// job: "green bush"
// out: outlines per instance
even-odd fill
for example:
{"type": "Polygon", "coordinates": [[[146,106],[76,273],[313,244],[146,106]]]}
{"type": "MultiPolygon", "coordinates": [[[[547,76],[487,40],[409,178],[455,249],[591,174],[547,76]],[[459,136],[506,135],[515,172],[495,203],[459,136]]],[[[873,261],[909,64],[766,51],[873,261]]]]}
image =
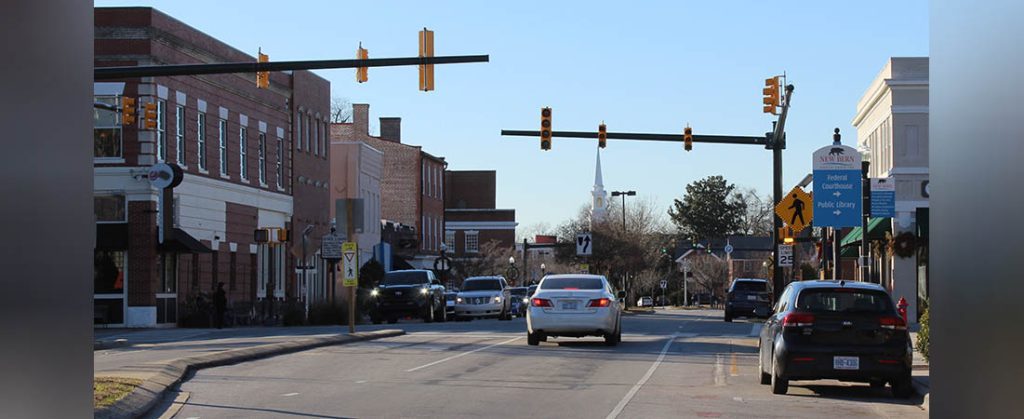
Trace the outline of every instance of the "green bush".
{"type": "Polygon", "coordinates": [[[284,326],[301,326],[305,324],[305,310],[304,303],[296,299],[290,299],[283,304],[281,308],[282,312],[282,322],[284,326]]]}
{"type": "Polygon", "coordinates": [[[929,329],[930,310],[927,304],[924,304],[924,310],[920,320],[920,328],[917,334],[916,341],[916,348],[927,361],[930,358],[929,351],[930,342],[929,329]]]}
{"type": "Polygon", "coordinates": [[[343,304],[332,305],[332,304],[325,302],[310,304],[309,313],[309,325],[338,325],[347,324],[347,306],[343,304]]]}

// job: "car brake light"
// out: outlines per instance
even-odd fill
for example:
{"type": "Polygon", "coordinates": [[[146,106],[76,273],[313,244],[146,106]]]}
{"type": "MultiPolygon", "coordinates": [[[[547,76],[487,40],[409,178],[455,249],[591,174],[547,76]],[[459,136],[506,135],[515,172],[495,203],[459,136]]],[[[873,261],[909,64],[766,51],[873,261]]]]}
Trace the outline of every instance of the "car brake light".
{"type": "Polygon", "coordinates": [[[790,313],[784,317],[782,322],[784,327],[809,327],[814,325],[815,317],[813,314],[807,313],[790,313]]]}
{"type": "Polygon", "coordinates": [[[587,307],[608,307],[610,304],[611,299],[606,298],[602,298],[598,299],[591,299],[587,305],[587,307]]]}
{"type": "Polygon", "coordinates": [[[546,299],[538,298],[533,298],[532,301],[532,306],[537,307],[553,307],[553,306],[550,300],[546,299]]]}
{"type": "Polygon", "coordinates": [[[877,361],[882,364],[887,364],[891,365],[899,363],[899,361],[898,360],[890,359],[881,359],[877,361]]]}
{"type": "Polygon", "coordinates": [[[906,330],[907,328],[906,324],[901,317],[893,317],[883,317],[879,319],[880,327],[884,329],[897,330],[906,330]]]}
{"type": "Polygon", "coordinates": [[[796,357],[792,359],[795,362],[812,362],[816,359],[812,357],[796,357]]]}
{"type": "Polygon", "coordinates": [[[566,290],[579,290],[579,288],[575,287],[567,287],[562,289],[566,290]]]}

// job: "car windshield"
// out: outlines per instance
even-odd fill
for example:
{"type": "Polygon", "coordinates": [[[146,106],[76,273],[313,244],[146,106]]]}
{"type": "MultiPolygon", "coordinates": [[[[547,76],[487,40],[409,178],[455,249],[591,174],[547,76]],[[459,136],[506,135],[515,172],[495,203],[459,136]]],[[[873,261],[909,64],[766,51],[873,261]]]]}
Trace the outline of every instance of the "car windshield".
{"type": "Polygon", "coordinates": [[[571,290],[577,289],[584,290],[595,290],[603,288],[603,282],[600,278],[582,277],[550,277],[543,280],[540,286],[541,289],[548,290],[556,289],[571,290]]]}
{"type": "Polygon", "coordinates": [[[388,286],[401,285],[416,285],[428,283],[429,281],[425,272],[409,272],[395,271],[384,274],[386,275],[380,284],[388,286]]]}
{"type": "Polygon", "coordinates": [[[495,279],[482,279],[478,280],[468,280],[464,283],[463,287],[463,291],[483,291],[502,290],[501,285],[499,281],[495,279]]]}
{"type": "Polygon", "coordinates": [[[879,291],[844,288],[821,288],[819,289],[807,289],[800,293],[796,306],[796,310],[817,313],[875,313],[884,314],[892,311],[892,302],[887,294],[879,291]]]}
{"type": "Polygon", "coordinates": [[[526,296],[527,294],[527,289],[525,288],[514,288],[510,290],[511,294],[511,295],[518,296],[526,296]]]}
{"type": "Polygon", "coordinates": [[[733,286],[733,291],[754,292],[767,292],[767,283],[760,281],[736,281],[733,286]]]}

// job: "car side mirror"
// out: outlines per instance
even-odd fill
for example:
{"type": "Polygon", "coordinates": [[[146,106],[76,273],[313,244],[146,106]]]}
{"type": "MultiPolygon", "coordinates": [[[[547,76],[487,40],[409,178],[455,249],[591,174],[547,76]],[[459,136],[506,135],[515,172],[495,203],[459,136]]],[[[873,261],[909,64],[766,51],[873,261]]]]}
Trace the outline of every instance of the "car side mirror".
{"type": "Polygon", "coordinates": [[[617,297],[621,299],[626,298],[626,292],[624,291],[619,291],[617,295],[617,297]]]}

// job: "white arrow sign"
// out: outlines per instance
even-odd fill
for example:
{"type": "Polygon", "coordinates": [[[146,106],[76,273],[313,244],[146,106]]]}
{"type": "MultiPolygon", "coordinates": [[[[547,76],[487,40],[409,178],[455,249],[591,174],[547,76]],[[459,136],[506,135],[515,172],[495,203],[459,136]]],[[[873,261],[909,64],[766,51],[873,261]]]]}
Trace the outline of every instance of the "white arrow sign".
{"type": "Polygon", "coordinates": [[[833,193],[834,196],[838,197],[842,195],[839,191],[833,193]]]}
{"type": "Polygon", "coordinates": [[[576,238],[576,250],[577,256],[588,256],[592,255],[592,238],[590,233],[579,233],[576,238]]]}
{"type": "Polygon", "coordinates": [[[838,216],[839,215],[842,213],[840,210],[836,210],[832,213],[838,216]]]}

